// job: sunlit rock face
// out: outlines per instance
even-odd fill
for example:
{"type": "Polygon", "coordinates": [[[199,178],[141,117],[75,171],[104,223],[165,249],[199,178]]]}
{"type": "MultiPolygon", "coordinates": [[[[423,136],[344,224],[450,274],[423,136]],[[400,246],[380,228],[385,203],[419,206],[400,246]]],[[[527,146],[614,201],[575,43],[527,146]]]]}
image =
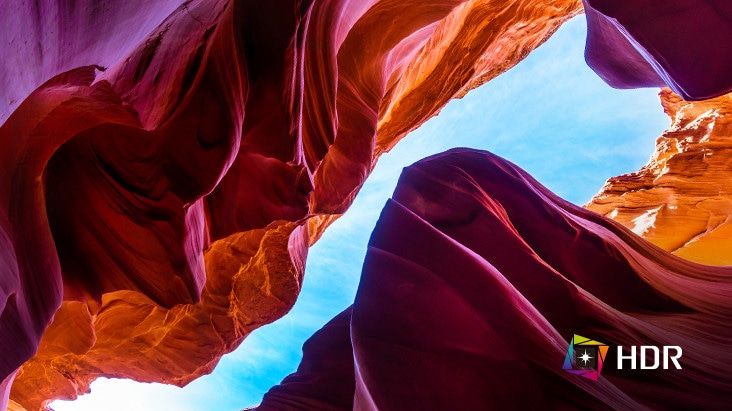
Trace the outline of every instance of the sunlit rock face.
{"type": "Polygon", "coordinates": [[[2,2],[2,56],[0,116],[0,268],[0,409],[4,409],[8,393],[16,406],[35,411],[54,398],[76,398],[99,375],[183,385],[213,369],[221,355],[235,349],[249,332],[286,314],[299,294],[308,247],[334,218],[347,209],[379,155],[440,110],[445,103],[512,67],[582,8],[578,0],[496,2],[451,0],[422,2],[337,0],[276,2],[247,1],[65,2],[2,2]]]}
{"type": "Polygon", "coordinates": [[[732,95],[726,95],[705,101],[687,102],[669,90],[665,89],[660,92],[661,104],[673,123],[656,142],[656,149],[648,163],[637,172],[611,178],[586,207],[614,219],[658,246],[688,260],[711,265],[732,265],[732,255],[729,251],[732,244],[732,181],[729,177],[732,148],[732,95]]]}
{"type": "MultiPolygon", "coordinates": [[[[11,396],[16,408],[39,409],[50,399],[77,397],[100,375],[183,385],[212,370],[221,355],[234,349],[249,332],[286,314],[299,294],[308,246],[348,207],[379,156],[447,103],[516,64],[582,7],[579,0],[493,2],[453,0],[415,2],[342,0],[266,2],[241,0],[120,2],[42,0],[0,3],[2,67],[0,71],[0,261],[0,410],[11,396]]],[[[729,91],[729,44],[709,39],[729,38],[729,6],[718,0],[690,10],[679,1],[667,1],[659,14],[633,2],[588,0],[588,62],[611,84],[622,87],[666,83],[689,98],[703,98],[729,91]],[[681,37],[666,43],[670,29],[681,37]],[[678,40],[690,47],[668,46],[678,40]]]]}
{"type": "Polygon", "coordinates": [[[454,149],[418,162],[404,170],[392,199],[385,206],[371,238],[354,304],[313,336],[303,347],[304,357],[299,369],[266,394],[259,411],[380,409],[395,410],[613,409],[618,410],[667,409],[721,409],[732,403],[732,379],[726,366],[732,361],[730,322],[732,318],[732,268],[697,265],[661,250],[613,220],[562,200],[512,163],[489,153],[466,149],[454,149]],[[629,371],[615,368],[615,347],[677,345],[683,347],[682,369],[629,371]],[[599,379],[595,382],[563,370],[561,366],[574,333],[593,338],[612,346],[599,379]]]}

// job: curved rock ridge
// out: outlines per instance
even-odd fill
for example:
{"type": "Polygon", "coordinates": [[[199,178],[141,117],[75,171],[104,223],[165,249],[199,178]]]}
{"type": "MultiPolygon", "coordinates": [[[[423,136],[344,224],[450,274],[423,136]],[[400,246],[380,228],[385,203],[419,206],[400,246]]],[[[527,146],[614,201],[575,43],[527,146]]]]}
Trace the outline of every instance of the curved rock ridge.
{"type": "Polygon", "coordinates": [[[732,42],[725,40],[732,38],[732,3],[725,0],[704,0],[700,1],[680,0],[583,0],[588,22],[586,61],[597,74],[613,87],[630,88],[666,85],[687,100],[700,100],[713,98],[732,91],[732,42]]]}
{"type": "Polygon", "coordinates": [[[304,357],[299,369],[266,394],[259,410],[339,410],[362,409],[402,410],[581,409],[721,409],[732,401],[732,380],[725,365],[732,361],[730,323],[732,319],[732,268],[702,266],[679,258],[642,239],[617,222],[562,200],[512,163],[484,151],[455,149],[420,161],[404,170],[392,200],[386,204],[371,238],[354,305],[336,317],[304,345],[304,357]],[[615,345],[675,345],[683,347],[682,370],[617,370],[614,365],[615,345]],[[579,334],[612,346],[597,382],[561,370],[572,334],[579,334]]]}
{"type": "Polygon", "coordinates": [[[656,149],[649,162],[637,172],[611,178],[586,207],[614,219],[658,246],[688,260],[711,265],[732,265],[732,255],[728,252],[732,244],[732,181],[728,178],[729,158],[732,153],[732,95],[728,94],[714,99],[695,102],[686,102],[667,88],[659,93],[665,112],[671,117],[672,125],[656,140],[656,149]]]}
{"type": "MultiPolygon", "coordinates": [[[[90,382],[100,375],[184,384],[212,369],[222,354],[233,350],[249,332],[286,314],[298,295],[308,248],[331,222],[347,209],[380,155],[454,99],[510,68],[550,36],[563,22],[582,11],[579,0],[493,2],[482,0],[438,0],[429,2],[329,0],[266,2],[242,0],[119,2],[38,0],[0,3],[3,66],[0,70],[0,229],[0,410],[10,396],[17,406],[35,410],[54,398],[73,398],[87,391],[90,382]]],[[[656,2],[631,7],[629,2],[587,1],[607,29],[591,31],[588,55],[604,55],[595,69],[625,86],[658,84],[657,77],[688,97],[699,98],[729,91],[729,54],[721,43],[709,54],[709,38],[728,38],[729,5],[709,0],[697,9],[684,8],[681,0],[665,3],[663,18],[651,10],[656,2]],[[693,21],[689,30],[676,30],[673,39],[692,46],[669,50],[664,40],[682,17],[693,21]]]]}
{"type": "Polygon", "coordinates": [[[3,2],[1,15],[18,17],[2,27],[4,64],[0,76],[3,93],[0,135],[0,331],[0,409],[4,409],[9,395],[16,409],[38,410],[54,398],[70,399],[88,391],[89,383],[100,375],[183,385],[212,370],[220,357],[238,346],[249,332],[286,314],[299,294],[308,246],[347,208],[380,155],[441,109],[443,105],[513,66],[552,34],[565,21],[582,11],[579,0],[497,2],[449,0],[423,2],[334,0],[273,2],[244,1],[116,2],[43,0],[31,3],[3,2]]]}

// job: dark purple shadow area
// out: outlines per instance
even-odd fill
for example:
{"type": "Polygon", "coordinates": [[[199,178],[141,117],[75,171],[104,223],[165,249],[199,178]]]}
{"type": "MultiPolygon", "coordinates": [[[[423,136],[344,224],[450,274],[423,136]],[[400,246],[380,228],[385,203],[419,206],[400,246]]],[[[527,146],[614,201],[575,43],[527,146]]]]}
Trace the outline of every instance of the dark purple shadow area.
{"type": "Polygon", "coordinates": [[[729,93],[732,89],[732,2],[725,0],[583,0],[588,24],[586,59],[589,66],[610,85],[617,88],[653,87],[667,85],[686,100],[702,100],[729,93]]]}
{"type": "Polygon", "coordinates": [[[325,411],[350,409],[353,403],[354,381],[354,367],[350,336],[351,306],[334,318],[312,336],[303,346],[304,357],[296,372],[285,378],[280,385],[273,387],[265,396],[262,404],[256,409],[260,411],[277,410],[320,410],[325,411]]]}
{"type": "Polygon", "coordinates": [[[648,243],[615,222],[560,199],[515,165],[489,153],[468,149],[454,149],[419,162],[405,169],[392,199],[387,203],[372,235],[357,296],[352,307],[335,318],[305,344],[303,361],[298,370],[265,395],[260,410],[335,410],[358,409],[401,410],[584,409],[722,409],[732,403],[732,378],[725,367],[732,362],[732,281],[732,269],[697,265],[680,259],[648,243]],[[618,345],[682,346],[681,370],[616,370],[614,354],[618,345]],[[611,352],[597,382],[562,370],[562,364],[573,333],[609,344],[611,352]]]}

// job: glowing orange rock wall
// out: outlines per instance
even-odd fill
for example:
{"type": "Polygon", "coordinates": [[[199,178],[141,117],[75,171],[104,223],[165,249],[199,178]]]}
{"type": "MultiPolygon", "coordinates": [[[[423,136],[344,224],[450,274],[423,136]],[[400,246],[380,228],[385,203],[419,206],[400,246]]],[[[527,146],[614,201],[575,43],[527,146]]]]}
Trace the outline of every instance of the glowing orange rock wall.
{"type": "Polygon", "coordinates": [[[732,153],[732,94],[704,101],[688,102],[665,88],[659,95],[665,112],[671,117],[672,125],[657,141],[656,150],[649,162],[637,172],[611,178],[586,207],[614,219],[660,247],[688,260],[711,265],[732,265],[732,255],[729,251],[732,244],[732,180],[728,178],[732,153]]]}
{"type": "Polygon", "coordinates": [[[54,398],[76,398],[100,375],[183,385],[212,370],[221,356],[237,347],[249,332],[286,314],[299,293],[308,247],[336,216],[347,209],[379,156],[449,102],[513,66],[582,8],[578,0],[496,2],[484,1],[306,1],[289,4],[222,0],[128,5],[79,2],[71,12],[43,0],[32,6],[3,4],[7,16],[54,9],[59,17],[33,20],[34,30],[19,29],[11,50],[13,57],[31,51],[38,72],[22,78],[12,64],[0,77],[8,90],[0,143],[13,149],[0,155],[2,202],[0,241],[15,243],[14,252],[2,256],[10,262],[23,261],[14,274],[48,304],[38,308],[31,298],[17,300],[39,311],[21,318],[22,341],[27,351],[10,355],[0,394],[12,383],[12,371],[30,356],[41,332],[39,352],[19,368],[9,396],[16,406],[35,411],[54,398]],[[37,41],[40,34],[67,27],[78,31],[37,41]],[[134,34],[118,35],[131,21],[138,25],[134,34]],[[51,326],[42,332],[63,297],[51,326]],[[158,27],[144,38],[136,31],[158,27]],[[67,58],[64,50],[85,50],[67,58]]]}

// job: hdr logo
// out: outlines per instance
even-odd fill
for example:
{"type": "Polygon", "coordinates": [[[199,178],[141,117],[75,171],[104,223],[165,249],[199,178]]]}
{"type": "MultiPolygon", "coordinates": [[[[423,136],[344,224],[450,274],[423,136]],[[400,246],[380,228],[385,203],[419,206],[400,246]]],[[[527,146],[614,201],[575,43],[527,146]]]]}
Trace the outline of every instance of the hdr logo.
{"type": "Polygon", "coordinates": [[[564,370],[593,380],[597,380],[608,352],[609,346],[600,342],[574,334],[569,346],[563,367],[564,370]]]}
{"type": "MultiPolygon", "coordinates": [[[[679,360],[682,356],[682,348],[678,346],[664,346],[660,348],[655,346],[633,346],[627,347],[617,346],[616,359],[616,369],[621,370],[626,366],[630,369],[652,370],[660,368],[667,370],[671,364],[677,369],[682,369],[679,360]]],[[[609,346],[603,343],[575,334],[569,343],[569,348],[562,368],[567,371],[596,381],[608,356],[609,346]]]]}
{"type": "MultiPolygon", "coordinates": [[[[640,369],[658,369],[660,362],[659,357],[660,351],[658,347],[654,346],[640,346],[640,356],[639,354],[640,369]],[[648,361],[651,357],[653,362],[649,365],[648,361]],[[648,356],[649,351],[652,352],[652,357],[648,356]]],[[[678,360],[682,355],[682,350],[680,346],[662,346],[663,358],[663,369],[669,369],[669,359],[677,370],[682,368],[678,360]]],[[[617,355],[617,369],[623,369],[623,361],[630,361],[630,369],[637,369],[636,346],[631,346],[628,354],[623,354],[623,346],[618,346],[617,355]]]]}

